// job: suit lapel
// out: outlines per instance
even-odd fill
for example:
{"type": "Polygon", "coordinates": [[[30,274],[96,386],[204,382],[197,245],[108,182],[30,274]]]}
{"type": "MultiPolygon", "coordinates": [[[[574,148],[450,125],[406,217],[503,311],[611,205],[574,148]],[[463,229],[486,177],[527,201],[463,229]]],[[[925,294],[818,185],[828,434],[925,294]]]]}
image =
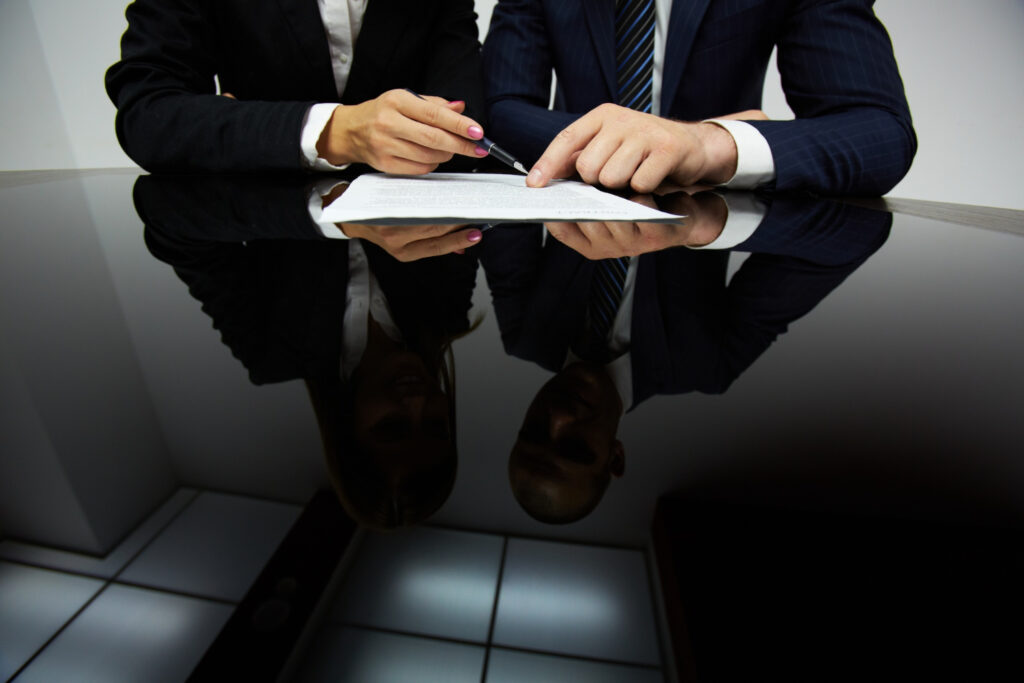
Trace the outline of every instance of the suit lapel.
{"type": "Polygon", "coordinates": [[[672,5],[668,30],[666,36],[664,63],[662,73],[661,116],[669,115],[698,29],[702,21],[710,0],[675,0],[672,5]]]}
{"type": "Polygon", "coordinates": [[[617,81],[615,58],[615,0],[583,0],[583,5],[589,30],[606,84],[609,95],[609,101],[616,101],[617,81]]]}
{"type": "Polygon", "coordinates": [[[316,0],[277,0],[279,6],[302,54],[306,57],[314,80],[318,83],[325,81],[333,85],[334,81],[330,55],[322,22],[316,0]]]}

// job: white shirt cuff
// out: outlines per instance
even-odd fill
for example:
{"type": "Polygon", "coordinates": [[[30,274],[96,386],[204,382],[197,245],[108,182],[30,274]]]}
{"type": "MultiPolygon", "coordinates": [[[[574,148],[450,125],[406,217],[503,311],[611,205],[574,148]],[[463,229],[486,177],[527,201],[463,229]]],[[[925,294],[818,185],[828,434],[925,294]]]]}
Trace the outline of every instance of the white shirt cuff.
{"type": "Polygon", "coordinates": [[[692,249],[730,249],[747,240],[756,230],[764,219],[767,212],[767,205],[750,193],[719,193],[726,203],[728,214],[723,229],[716,239],[705,245],[690,248],[692,249]]]}
{"type": "Polygon", "coordinates": [[[320,181],[315,184],[308,200],[308,211],[311,219],[316,225],[323,236],[332,239],[350,239],[334,222],[325,222],[322,217],[323,211],[323,197],[330,193],[337,185],[349,182],[332,179],[320,181]]]}
{"type": "Polygon", "coordinates": [[[720,126],[730,133],[735,142],[737,150],[737,166],[735,175],[722,186],[734,189],[751,189],[775,180],[775,170],[773,156],[768,142],[758,130],[747,122],[721,119],[709,119],[704,122],[713,123],[720,126]]]}
{"type": "Polygon", "coordinates": [[[340,105],[328,103],[319,103],[311,106],[306,115],[303,125],[300,140],[303,164],[307,169],[323,171],[331,171],[342,170],[348,167],[348,164],[336,166],[319,157],[317,151],[316,146],[335,108],[340,105]]]}

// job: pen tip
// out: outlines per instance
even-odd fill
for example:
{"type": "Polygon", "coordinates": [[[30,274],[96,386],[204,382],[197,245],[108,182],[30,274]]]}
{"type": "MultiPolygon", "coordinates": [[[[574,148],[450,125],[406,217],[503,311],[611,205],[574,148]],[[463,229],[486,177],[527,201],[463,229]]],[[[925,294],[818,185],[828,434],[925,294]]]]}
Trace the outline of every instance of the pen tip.
{"type": "Polygon", "coordinates": [[[516,161],[513,166],[516,170],[524,174],[524,175],[528,175],[528,171],[525,168],[521,163],[521,162],[516,161]]]}

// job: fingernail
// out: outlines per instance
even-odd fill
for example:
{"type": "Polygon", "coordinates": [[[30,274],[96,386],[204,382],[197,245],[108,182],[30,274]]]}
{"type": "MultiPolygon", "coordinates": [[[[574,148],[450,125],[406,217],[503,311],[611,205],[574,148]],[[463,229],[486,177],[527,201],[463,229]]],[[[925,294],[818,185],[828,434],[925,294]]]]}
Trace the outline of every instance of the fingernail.
{"type": "Polygon", "coordinates": [[[483,132],[481,128],[477,126],[470,126],[467,131],[470,138],[473,139],[479,139],[483,137],[483,132]]]}
{"type": "Polygon", "coordinates": [[[467,238],[469,242],[475,243],[481,240],[482,236],[482,232],[478,229],[474,229],[467,234],[467,238]]]}
{"type": "Polygon", "coordinates": [[[456,106],[464,104],[464,101],[458,100],[457,101],[453,101],[448,104],[455,106],[456,106]]]}
{"type": "Polygon", "coordinates": [[[477,146],[474,151],[476,155],[481,156],[479,157],[487,156],[489,152],[488,151],[488,150],[479,146],[477,146]]]}
{"type": "Polygon", "coordinates": [[[542,175],[539,170],[533,169],[535,170],[531,170],[526,179],[527,184],[532,185],[536,185],[540,184],[542,179],[542,175]]]}

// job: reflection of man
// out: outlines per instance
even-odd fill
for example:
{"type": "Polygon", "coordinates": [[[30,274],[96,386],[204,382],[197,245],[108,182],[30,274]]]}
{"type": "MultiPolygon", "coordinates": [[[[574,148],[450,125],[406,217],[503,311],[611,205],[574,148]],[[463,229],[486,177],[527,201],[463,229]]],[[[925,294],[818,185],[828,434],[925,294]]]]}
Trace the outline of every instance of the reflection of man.
{"type": "Polygon", "coordinates": [[[513,495],[531,516],[549,523],[567,523],[585,516],[597,505],[612,477],[623,474],[626,454],[616,435],[621,416],[653,395],[690,392],[721,393],[788,328],[788,324],[809,312],[883,243],[888,234],[890,215],[838,204],[771,197],[764,223],[739,248],[755,251],[727,283],[728,252],[673,249],[633,257],[626,268],[621,300],[604,334],[604,356],[587,359],[592,304],[604,261],[591,261],[552,238],[544,245],[540,228],[496,228],[480,248],[505,350],[557,373],[541,390],[528,410],[508,466],[513,495]]]}
{"type": "Polygon", "coordinates": [[[623,444],[616,436],[623,409],[623,402],[604,365],[573,361],[542,387],[529,407],[509,460],[509,480],[515,498],[532,517],[546,523],[569,523],[587,516],[600,501],[612,477],[620,477],[624,473],[625,455],[623,444]]]}
{"type": "Polygon", "coordinates": [[[484,74],[491,136],[525,161],[536,161],[532,186],[578,172],[586,181],[650,191],[666,176],[683,185],[706,182],[747,188],[773,182],[778,190],[801,188],[831,193],[884,194],[907,172],[917,144],[888,35],[873,13],[870,0],[604,0],[501,0],[495,9],[484,49],[484,74]],[[741,115],[745,122],[699,123],[704,119],[760,108],[766,66],[776,45],[781,80],[796,121],[768,121],[741,115]],[[558,77],[557,111],[547,111],[552,69],[558,77]],[[641,80],[649,92],[646,106],[634,96],[641,80]]]}

